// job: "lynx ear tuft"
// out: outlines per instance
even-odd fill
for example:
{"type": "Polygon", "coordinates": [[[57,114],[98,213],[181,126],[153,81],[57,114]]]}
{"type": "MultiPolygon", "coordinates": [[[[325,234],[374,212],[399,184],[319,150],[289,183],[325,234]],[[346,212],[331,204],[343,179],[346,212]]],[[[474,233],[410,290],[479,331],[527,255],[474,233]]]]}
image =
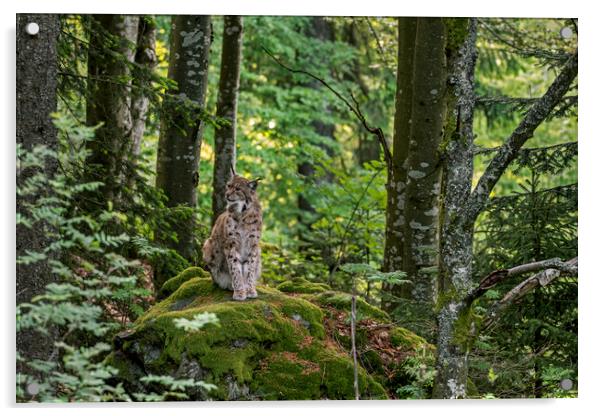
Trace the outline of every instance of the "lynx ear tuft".
{"type": "Polygon", "coordinates": [[[236,176],[236,172],[234,166],[234,165],[232,162],[230,165],[232,176],[234,177],[236,176]]]}
{"type": "Polygon", "coordinates": [[[263,179],[261,178],[257,178],[252,181],[249,182],[249,187],[254,191],[255,191],[258,185],[258,182],[263,179]]]}

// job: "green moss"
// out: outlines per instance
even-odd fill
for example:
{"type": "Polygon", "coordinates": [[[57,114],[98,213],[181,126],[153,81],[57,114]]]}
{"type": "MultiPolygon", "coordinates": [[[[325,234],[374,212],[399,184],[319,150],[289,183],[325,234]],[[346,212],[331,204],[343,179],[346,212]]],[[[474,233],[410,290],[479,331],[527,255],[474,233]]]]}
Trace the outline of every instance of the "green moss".
{"type": "Polygon", "coordinates": [[[300,358],[295,354],[272,353],[262,363],[252,384],[252,386],[264,400],[315,400],[321,398],[321,376],[320,367],[314,363],[300,358]]]}
{"type": "MultiPolygon", "coordinates": [[[[329,337],[324,327],[325,313],[320,306],[327,306],[346,311],[350,309],[350,295],[337,292],[310,293],[300,296],[290,296],[276,289],[263,286],[258,287],[259,298],[242,302],[232,301],[231,292],[220,289],[206,275],[204,271],[191,268],[170,280],[170,294],[141,317],[134,325],[132,335],[111,355],[110,360],[118,365],[123,378],[135,381],[143,374],[176,374],[182,365],[192,362],[196,364],[194,377],[217,385],[218,389],[209,393],[212,399],[246,398],[302,400],[307,399],[354,399],[353,362],[347,349],[329,337]],[[221,325],[208,325],[195,332],[187,332],[174,326],[174,318],[191,318],[203,312],[215,313],[221,325]]],[[[377,352],[360,358],[370,358],[370,363],[357,370],[361,398],[387,398],[388,394],[384,387],[387,372],[377,352]]],[[[395,345],[403,345],[409,349],[425,341],[406,330],[401,329],[390,332],[395,345]]],[[[390,322],[386,313],[358,299],[358,316],[384,322],[390,322]]],[[[364,328],[359,328],[357,336],[358,345],[366,345],[368,336],[364,328]]]]}
{"type": "Polygon", "coordinates": [[[391,342],[394,347],[400,347],[405,350],[412,351],[416,351],[431,345],[425,340],[425,339],[406,329],[401,327],[396,327],[390,330],[390,334],[391,342]]]}
{"type": "Polygon", "coordinates": [[[458,318],[454,324],[453,342],[457,345],[464,351],[470,350],[472,344],[475,338],[472,329],[472,327],[475,321],[474,317],[474,313],[472,305],[467,307],[462,304],[458,318]]]}
{"type": "Polygon", "coordinates": [[[453,285],[450,285],[445,292],[439,293],[435,306],[435,310],[438,312],[444,307],[451,302],[457,301],[460,298],[457,291],[453,285]]]}
{"type": "Polygon", "coordinates": [[[303,278],[294,278],[294,279],[285,281],[277,286],[277,289],[282,292],[293,293],[321,293],[332,290],[327,284],[321,283],[314,283],[307,280],[303,278]]]}
{"type": "Polygon", "coordinates": [[[253,361],[250,359],[258,353],[253,346],[249,346],[242,348],[236,348],[219,346],[211,348],[200,355],[199,362],[203,368],[211,370],[212,375],[217,379],[221,378],[226,374],[231,372],[239,383],[252,380],[253,361]]]}
{"type": "MultiPolygon", "coordinates": [[[[350,312],[351,308],[351,295],[346,293],[329,291],[312,297],[311,299],[320,305],[325,306],[330,306],[342,311],[350,312]]],[[[369,304],[359,297],[356,301],[358,320],[369,318],[384,322],[389,322],[390,318],[388,314],[380,309],[369,304]]]]}
{"type": "Polygon", "coordinates": [[[447,41],[446,48],[450,50],[455,51],[460,48],[465,41],[468,34],[469,29],[470,19],[466,18],[443,18],[447,31],[447,41]]]}
{"type": "MultiPolygon", "coordinates": [[[[355,396],[353,385],[354,375],[353,362],[345,355],[333,353],[326,349],[321,355],[320,359],[321,369],[330,376],[324,378],[323,387],[326,397],[334,397],[344,399],[353,399],[355,396]]],[[[358,370],[358,383],[360,396],[365,399],[369,398],[374,399],[386,399],[387,395],[386,390],[370,376],[366,372],[361,366],[358,370]]]]}
{"type": "Polygon", "coordinates": [[[198,277],[207,278],[211,275],[206,271],[199,267],[189,267],[182,271],[174,277],[171,278],[164,283],[161,287],[158,293],[158,299],[163,299],[170,295],[174,292],[185,282],[193,278],[198,277]]]}

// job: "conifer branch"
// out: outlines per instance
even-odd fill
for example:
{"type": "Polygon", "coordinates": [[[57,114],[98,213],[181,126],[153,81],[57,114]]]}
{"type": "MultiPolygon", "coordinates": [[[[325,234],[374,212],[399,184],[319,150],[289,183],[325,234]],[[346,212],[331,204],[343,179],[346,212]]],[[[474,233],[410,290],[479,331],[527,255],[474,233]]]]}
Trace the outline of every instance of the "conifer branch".
{"type": "Polygon", "coordinates": [[[578,55],[576,51],[567,62],[560,73],[546,92],[529,110],[518,126],[512,133],[496,154],[487,167],[467,201],[465,207],[466,219],[467,223],[474,223],[477,217],[487,204],[491,191],[510,163],[517,157],[520,150],[527,140],[532,137],[535,130],[548,116],[563,98],[577,75],[578,67],[578,55]]]}

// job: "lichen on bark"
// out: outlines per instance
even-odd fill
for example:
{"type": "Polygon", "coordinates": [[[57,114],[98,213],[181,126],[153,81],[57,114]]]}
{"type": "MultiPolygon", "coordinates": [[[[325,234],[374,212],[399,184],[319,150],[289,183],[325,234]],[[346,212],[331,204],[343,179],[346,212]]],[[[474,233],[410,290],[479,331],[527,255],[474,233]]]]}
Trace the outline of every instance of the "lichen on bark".
{"type": "Polygon", "coordinates": [[[440,147],[443,157],[443,165],[440,214],[439,223],[439,255],[438,306],[437,374],[433,396],[437,398],[466,398],[467,372],[467,350],[464,338],[457,335],[466,332],[469,320],[460,319],[466,312],[467,305],[463,300],[472,286],[471,273],[473,224],[465,222],[464,203],[470,194],[473,167],[472,150],[472,121],[474,105],[474,69],[476,58],[475,42],[476,38],[476,19],[446,19],[447,33],[447,64],[449,69],[447,95],[447,116],[445,126],[444,139],[440,147]],[[458,34],[461,27],[467,27],[463,41],[459,43],[458,34]]]}

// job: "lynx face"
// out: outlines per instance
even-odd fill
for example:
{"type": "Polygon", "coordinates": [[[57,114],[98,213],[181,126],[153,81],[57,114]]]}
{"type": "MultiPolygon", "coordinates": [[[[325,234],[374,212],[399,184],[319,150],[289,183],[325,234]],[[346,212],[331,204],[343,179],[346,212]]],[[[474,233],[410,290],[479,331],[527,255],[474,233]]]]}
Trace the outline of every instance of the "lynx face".
{"type": "Polygon", "coordinates": [[[251,202],[256,198],[255,193],[258,181],[256,180],[250,181],[240,176],[235,176],[228,182],[225,194],[228,211],[239,214],[245,211],[249,208],[251,202]]]}

